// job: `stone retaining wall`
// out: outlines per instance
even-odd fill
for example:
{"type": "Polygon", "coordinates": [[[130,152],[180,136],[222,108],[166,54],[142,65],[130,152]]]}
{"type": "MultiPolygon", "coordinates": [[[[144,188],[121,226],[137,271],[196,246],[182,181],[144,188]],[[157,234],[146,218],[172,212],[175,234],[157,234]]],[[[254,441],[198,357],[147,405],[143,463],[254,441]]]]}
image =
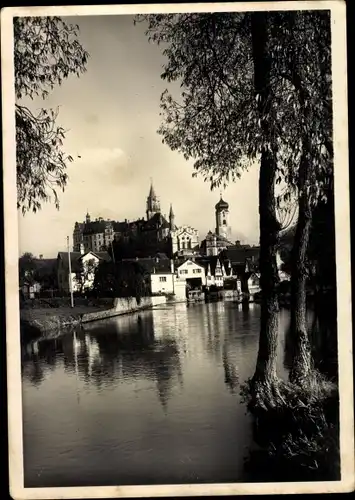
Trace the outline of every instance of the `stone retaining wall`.
{"type": "Polygon", "coordinates": [[[166,296],[158,296],[154,297],[148,297],[142,298],[139,304],[136,299],[132,297],[128,298],[115,298],[113,308],[103,311],[99,311],[91,313],[87,313],[82,315],[81,320],[82,323],[86,323],[99,320],[117,316],[137,312],[146,309],[150,309],[159,305],[166,304],[166,296]]]}

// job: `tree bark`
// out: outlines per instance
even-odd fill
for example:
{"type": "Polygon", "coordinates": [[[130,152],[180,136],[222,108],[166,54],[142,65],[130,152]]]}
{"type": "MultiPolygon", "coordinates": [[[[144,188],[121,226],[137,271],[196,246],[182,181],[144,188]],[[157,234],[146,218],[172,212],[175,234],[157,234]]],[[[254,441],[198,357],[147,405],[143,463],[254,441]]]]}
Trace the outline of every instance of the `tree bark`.
{"type": "Polygon", "coordinates": [[[259,211],[260,233],[260,259],[261,313],[259,347],[255,373],[252,381],[268,386],[277,380],[276,369],[276,362],[278,331],[278,315],[279,311],[277,291],[278,277],[276,254],[280,226],[277,220],[275,197],[275,179],[277,166],[276,147],[273,141],[271,129],[275,118],[272,114],[271,99],[271,59],[268,53],[268,33],[266,15],[262,12],[254,12],[251,17],[252,47],[253,51],[255,92],[257,97],[259,115],[261,122],[263,148],[262,146],[259,180],[259,211]]]}
{"type": "Polygon", "coordinates": [[[311,348],[307,328],[307,271],[306,264],[312,216],[310,192],[312,151],[308,128],[312,120],[307,103],[307,94],[298,72],[297,64],[298,64],[296,55],[291,78],[298,95],[301,111],[303,115],[305,129],[302,139],[302,155],[300,161],[298,176],[298,200],[299,212],[292,252],[291,273],[291,335],[293,340],[292,363],[290,374],[290,381],[295,383],[302,384],[310,374],[312,366],[311,348]]]}
{"type": "Polygon", "coordinates": [[[292,255],[291,294],[291,330],[293,349],[292,362],[292,366],[290,374],[290,381],[299,384],[309,376],[312,366],[311,348],[307,328],[307,276],[306,259],[312,218],[309,194],[307,190],[309,177],[307,159],[307,153],[304,152],[300,161],[299,178],[299,213],[296,230],[292,255]]]}

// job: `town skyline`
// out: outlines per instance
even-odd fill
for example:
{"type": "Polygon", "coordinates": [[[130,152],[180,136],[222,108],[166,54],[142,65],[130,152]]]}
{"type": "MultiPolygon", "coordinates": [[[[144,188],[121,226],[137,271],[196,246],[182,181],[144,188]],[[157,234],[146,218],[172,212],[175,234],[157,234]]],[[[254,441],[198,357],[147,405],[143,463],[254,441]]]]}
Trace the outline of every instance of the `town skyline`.
{"type": "MultiPolygon", "coordinates": [[[[148,42],[143,25],[133,26],[133,16],[110,16],[94,17],[79,16],[74,18],[63,18],[66,22],[79,24],[79,39],[90,55],[86,72],[79,78],[71,77],[53,90],[45,101],[39,99],[27,104],[34,110],[43,107],[59,108],[58,122],[67,132],[63,150],[74,158],[74,162],[68,165],[68,183],[64,193],[59,192],[60,210],[56,210],[53,203],[43,204],[42,210],[36,213],[19,214],[19,251],[52,257],[65,248],[67,235],[71,238],[75,221],[83,221],[87,208],[92,216],[115,220],[133,220],[143,217],[151,178],[161,203],[162,213],[168,214],[172,202],[177,225],[190,225],[198,230],[201,239],[215,227],[214,207],[220,196],[220,189],[212,191],[202,177],[193,178],[193,165],[176,152],[172,152],[157,133],[161,121],[159,104],[160,96],[166,87],[174,87],[160,79],[164,59],[160,48],[148,42]]],[[[230,204],[230,224],[232,228],[232,240],[239,239],[246,243],[257,244],[259,238],[258,215],[258,167],[252,164],[249,171],[245,171],[240,179],[223,190],[223,197],[230,204]]]]}

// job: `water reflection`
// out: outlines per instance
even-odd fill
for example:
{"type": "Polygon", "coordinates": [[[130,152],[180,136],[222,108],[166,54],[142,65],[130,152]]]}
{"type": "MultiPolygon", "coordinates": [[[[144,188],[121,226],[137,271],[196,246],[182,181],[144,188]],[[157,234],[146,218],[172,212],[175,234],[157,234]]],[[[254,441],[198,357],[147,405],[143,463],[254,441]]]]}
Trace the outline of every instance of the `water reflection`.
{"type": "Polygon", "coordinates": [[[162,406],[166,407],[175,378],[182,386],[183,380],[178,349],[176,341],[171,337],[154,339],[154,323],[152,313],[146,313],[143,320],[141,315],[123,317],[118,321],[103,321],[79,330],[54,340],[45,340],[26,345],[23,350],[22,368],[24,377],[32,384],[38,386],[44,379],[49,370],[53,370],[58,363],[63,362],[65,372],[74,373],[76,377],[89,385],[93,384],[98,388],[117,384],[121,380],[148,379],[156,382],[158,396],[162,406]]]}
{"type": "MultiPolygon", "coordinates": [[[[239,386],[254,373],[258,344],[260,311],[257,305],[245,312],[233,301],[194,305],[178,304],[155,310],[86,325],[83,329],[68,333],[56,339],[34,342],[22,347],[24,426],[24,464],[26,486],[68,486],[75,485],[181,483],[202,482],[235,482],[244,480],[244,458],[252,441],[251,423],[240,400],[239,386]]],[[[280,317],[280,333],[289,317],[280,317]]],[[[280,355],[280,375],[285,372],[280,355]]],[[[283,349],[283,335],[279,338],[283,349]]]]}
{"type": "MultiPolygon", "coordinates": [[[[338,361],[337,360],[337,331],[336,316],[332,310],[326,308],[322,310],[322,315],[318,315],[312,308],[307,311],[307,328],[311,346],[312,358],[315,368],[328,377],[335,379],[337,378],[338,361]]],[[[292,362],[293,342],[290,326],[290,317],[283,323],[285,330],[285,339],[283,357],[285,370],[290,370],[292,362]]]]}

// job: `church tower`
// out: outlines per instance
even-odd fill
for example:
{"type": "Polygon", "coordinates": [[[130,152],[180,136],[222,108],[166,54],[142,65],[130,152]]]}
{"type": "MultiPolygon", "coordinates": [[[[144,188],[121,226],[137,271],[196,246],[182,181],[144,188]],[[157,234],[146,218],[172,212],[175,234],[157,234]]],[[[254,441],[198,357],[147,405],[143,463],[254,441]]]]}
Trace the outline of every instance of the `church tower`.
{"type": "Polygon", "coordinates": [[[169,220],[170,231],[174,231],[175,229],[175,216],[173,211],[172,204],[170,205],[169,220]]]}
{"type": "Polygon", "coordinates": [[[153,184],[151,181],[151,185],[146,205],[147,205],[146,213],[147,217],[147,220],[151,219],[156,213],[160,213],[161,212],[160,205],[159,201],[156,195],[154,189],[153,184]]]}
{"type": "Polygon", "coordinates": [[[216,227],[216,234],[219,236],[230,240],[231,236],[231,229],[229,225],[229,207],[228,203],[223,200],[221,195],[219,202],[215,205],[216,227]]]}

